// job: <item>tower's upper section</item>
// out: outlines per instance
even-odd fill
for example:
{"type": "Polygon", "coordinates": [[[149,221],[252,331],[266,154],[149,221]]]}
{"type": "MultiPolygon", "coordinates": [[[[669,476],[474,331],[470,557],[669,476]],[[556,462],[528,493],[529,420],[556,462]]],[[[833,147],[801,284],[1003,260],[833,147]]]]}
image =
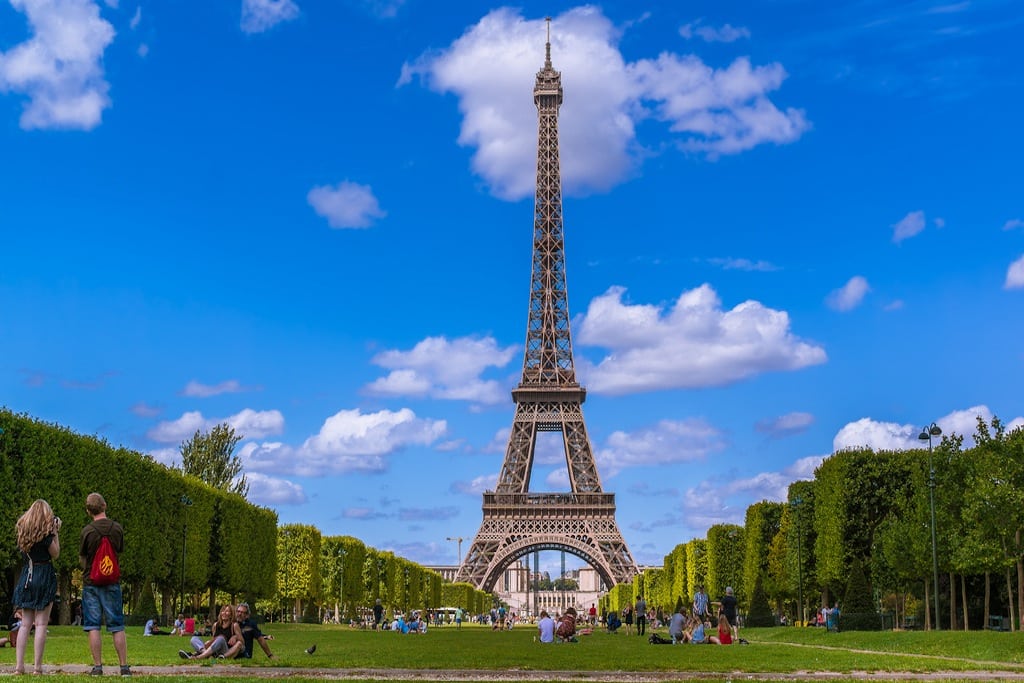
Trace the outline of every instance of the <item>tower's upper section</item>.
{"type": "MultiPolygon", "coordinates": [[[[533,98],[538,110],[538,144],[531,288],[523,377],[519,389],[544,388],[569,388],[580,391],[575,378],[570,331],[566,283],[558,131],[558,112],[563,96],[559,72],[553,69],[551,61],[550,22],[549,18],[545,65],[537,74],[533,98]]],[[[513,393],[518,398],[522,391],[513,393]]]]}

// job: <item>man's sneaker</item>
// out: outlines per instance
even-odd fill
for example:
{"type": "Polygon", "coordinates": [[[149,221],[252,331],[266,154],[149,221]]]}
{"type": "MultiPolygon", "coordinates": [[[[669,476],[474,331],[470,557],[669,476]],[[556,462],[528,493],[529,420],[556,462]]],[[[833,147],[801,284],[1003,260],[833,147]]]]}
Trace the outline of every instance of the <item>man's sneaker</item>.
{"type": "Polygon", "coordinates": [[[223,654],[218,654],[217,657],[217,659],[225,659],[225,655],[223,654]]]}
{"type": "Polygon", "coordinates": [[[95,665],[90,669],[89,675],[94,676],[103,676],[103,668],[99,665],[95,665]]]}
{"type": "Polygon", "coordinates": [[[179,650],[178,653],[179,657],[183,659],[190,659],[194,656],[192,654],[184,650],[179,650]]]}
{"type": "Polygon", "coordinates": [[[131,676],[132,674],[131,670],[129,665],[120,666],[120,676],[131,676]]]}

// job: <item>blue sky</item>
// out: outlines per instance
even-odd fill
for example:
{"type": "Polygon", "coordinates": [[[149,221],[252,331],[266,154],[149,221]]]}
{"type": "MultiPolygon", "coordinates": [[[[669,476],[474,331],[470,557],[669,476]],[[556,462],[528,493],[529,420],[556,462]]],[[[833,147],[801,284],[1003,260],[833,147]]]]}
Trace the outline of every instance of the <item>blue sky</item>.
{"type": "MultiPolygon", "coordinates": [[[[718,522],[740,523],[750,502],[779,499],[834,449],[847,446],[916,447],[919,428],[935,419],[944,430],[971,433],[975,414],[1024,424],[1024,164],[1021,32],[1024,11],[1014,2],[609,2],[598,5],[525,2],[516,6],[415,0],[226,0],[215,2],[9,0],[0,3],[0,404],[176,463],[178,444],[198,429],[226,420],[247,436],[240,448],[255,501],[277,509],[282,522],[313,523],[327,534],[350,534],[423,563],[455,563],[454,535],[471,539],[481,522],[480,496],[500,470],[521,365],[528,303],[536,127],[532,78],[543,62],[545,15],[552,15],[552,62],[562,73],[565,99],[560,118],[569,298],[578,375],[589,391],[585,414],[605,489],[617,493],[619,524],[638,562],[649,563],[718,522]]],[[[560,444],[542,439],[533,490],[566,490],[560,444]]]]}

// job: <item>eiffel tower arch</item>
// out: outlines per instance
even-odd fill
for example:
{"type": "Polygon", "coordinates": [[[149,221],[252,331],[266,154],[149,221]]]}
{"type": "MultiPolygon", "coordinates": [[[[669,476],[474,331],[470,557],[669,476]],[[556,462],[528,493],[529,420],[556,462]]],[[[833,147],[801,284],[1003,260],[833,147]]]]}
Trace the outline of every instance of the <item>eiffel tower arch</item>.
{"type": "Polygon", "coordinates": [[[520,557],[537,550],[564,550],[585,560],[597,571],[607,586],[631,580],[638,570],[615,520],[615,494],[603,491],[583,417],[586,390],[576,381],[570,331],[565,265],[557,114],[563,97],[560,75],[551,65],[549,19],[545,62],[535,79],[534,100],[538,110],[538,146],[531,284],[524,366],[521,382],[511,393],[517,408],[496,489],[483,494],[483,521],[456,575],[456,580],[469,582],[485,591],[491,591],[506,568],[520,557]],[[566,493],[531,493],[529,487],[539,432],[561,432],[571,491],[566,493]]]}

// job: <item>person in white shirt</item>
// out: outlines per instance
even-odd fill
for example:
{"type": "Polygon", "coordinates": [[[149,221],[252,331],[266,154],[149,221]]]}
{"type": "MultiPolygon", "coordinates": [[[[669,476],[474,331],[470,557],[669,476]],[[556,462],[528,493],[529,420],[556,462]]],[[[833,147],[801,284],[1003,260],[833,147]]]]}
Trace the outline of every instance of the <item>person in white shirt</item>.
{"type": "Polygon", "coordinates": [[[540,614],[540,619],[538,623],[538,636],[541,643],[553,643],[554,637],[555,623],[545,610],[542,610],[540,614]]]}

